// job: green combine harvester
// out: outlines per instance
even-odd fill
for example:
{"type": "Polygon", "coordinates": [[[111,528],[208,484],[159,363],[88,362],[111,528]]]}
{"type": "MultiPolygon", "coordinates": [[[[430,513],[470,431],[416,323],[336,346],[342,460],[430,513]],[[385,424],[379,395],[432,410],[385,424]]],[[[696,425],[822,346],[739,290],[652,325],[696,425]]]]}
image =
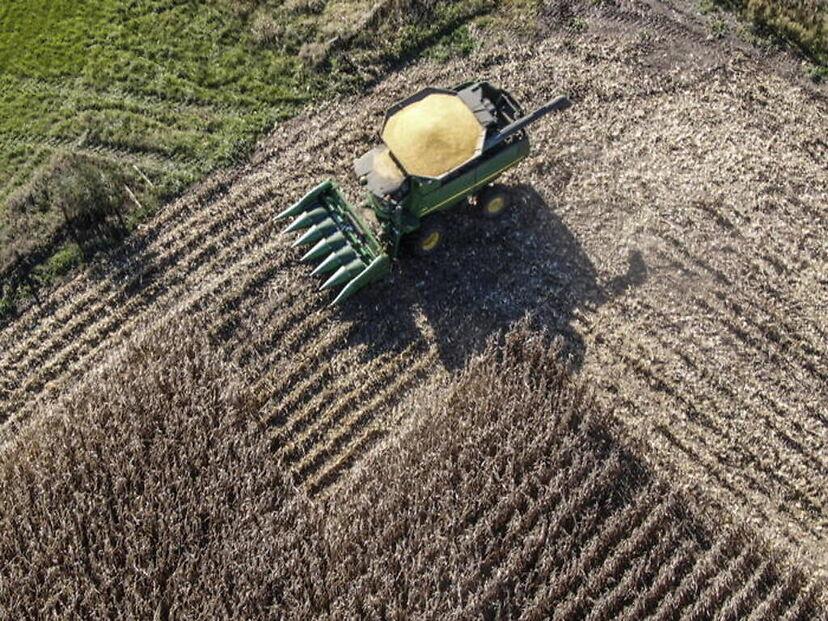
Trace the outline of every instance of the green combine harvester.
{"type": "Polygon", "coordinates": [[[284,232],[301,231],[293,246],[313,245],[302,260],[319,263],[313,271],[314,275],[328,275],[321,289],[342,287],[332,304],[339,303],[369,284],[389,275],[392,259],[398,255],[402,238],[416,232],[415,250],[423,255],[431,252],[442,242],[443,232],[432,215],[466,203],[474,204],[486,217],[497,217],[508,207],[508,194],[490,184],[500,175],[528,156],[530,149],[527,126],[550,112],[567,108],[571,103],[562,95],[527,116],[508,92],[483,81],[466,83],[451,89],[427,88],[388,109],[380,136],[383,143],[353,162],[356,174],[368,191],[360,210],[349,204],[339,186],[330,179],[321,183],[295,204],[279,214],[276,219],[296,218],[284,232]],[[369,226],[359,213],[366,209],[374,213],[376,227],[369,226]]]}

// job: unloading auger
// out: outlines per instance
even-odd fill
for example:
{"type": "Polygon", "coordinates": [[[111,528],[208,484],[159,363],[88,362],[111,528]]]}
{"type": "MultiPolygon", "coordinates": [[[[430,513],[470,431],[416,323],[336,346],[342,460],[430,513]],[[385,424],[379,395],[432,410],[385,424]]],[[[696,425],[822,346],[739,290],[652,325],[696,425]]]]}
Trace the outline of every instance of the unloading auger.
{"type": "Polygon", "coordinates": [[[530,147],[527,126],[550,112],[567,108],[571,104],[565,96],[559,96],[527,116],[508,92],[482,81],[465,83],[451,89],[427,88],[396,104],[387,111],[380,135],[383,143],[356,160],[354,166],[356,174],[368,190],[361,207],[373,212],[377,227],[368,226],[357,209],[348,202],[339,186],[329,179],[319,184],[296,203],[279,214],[276,219],[296,218],[284,231],[300,233],[293,246],[311,246],[301,260],[318,263],[312,274],[327,276],[322,289],[342,287],[332,304],[339,303],[367,285],[384,277],[390,272],[392,259],[399,255],[401,238],[417,231],[415,250],[423,255],[434,251],[444,237],[442,229],[432,215],[469,201],[486,217],[500,216],[509,205],[509,197],[505,191],[489,184],[529,155],[530,147]]]}

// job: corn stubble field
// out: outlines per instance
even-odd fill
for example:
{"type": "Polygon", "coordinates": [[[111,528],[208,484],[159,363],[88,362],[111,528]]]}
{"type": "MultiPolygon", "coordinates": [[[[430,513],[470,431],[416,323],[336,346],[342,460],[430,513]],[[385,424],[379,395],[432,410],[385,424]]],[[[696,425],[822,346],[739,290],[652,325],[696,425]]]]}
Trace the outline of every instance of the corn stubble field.
{"type": "Polygon", "coordinates": [[[817,618],[824,613],[828,516],[825,481],[828,231],[824,93],[793,80],[784,68],[731,41],[712,42],[687,15],[643,2],[602,5],[552,2],[545,7],[534,35],[503,35],[464,60],[416,63],[385,79],[362,98],[325,103],[279,126],[244,166],[214,174],[151,219],[108,263],[93,264],[5,328],[0,336],[0,493],[4,500],[0,605],[4,616],[150,614],[165,618],[205,616],[547,618],[817,618]],[[483,74],[534,106],[562,89],[572,93],[577,105],[533,128],[534,154],[508,179],[518,204],[506,219],[493,223],[459,215],[450,219],[451,243],[433,259],[404,258],[392,281],[377,285],[344,309],[332,309],[271,218],[326,175],[347,179],[351,160],[370,144],[386,107],[420,84],[449,84],[483,74]],[[589,25],[584,32],[561,27],[575,18],[589,25]]]}

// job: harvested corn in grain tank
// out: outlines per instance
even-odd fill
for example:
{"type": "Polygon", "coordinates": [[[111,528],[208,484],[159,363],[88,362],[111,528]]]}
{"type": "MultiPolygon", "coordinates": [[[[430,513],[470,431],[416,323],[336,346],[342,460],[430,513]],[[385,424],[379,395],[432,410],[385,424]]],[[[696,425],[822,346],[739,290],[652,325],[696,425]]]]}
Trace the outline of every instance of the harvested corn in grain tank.
{"type": "Polygon", "coordinates": [[[409,174],[430,177],[438,177],[456,168],[478,154],[482,141],[484,129],[471,110],[456,94],[433,93],[400,109],[388,119],[382,133],[382,139],[403,167],[409,174]]]}
{"type": "Polygon", "coordinates": [[[398,185],[404,180],[405,176],[393,159],[387,147],[381,147],[375,155],[373,162],[373,171],[389,181],[398,185]]]}

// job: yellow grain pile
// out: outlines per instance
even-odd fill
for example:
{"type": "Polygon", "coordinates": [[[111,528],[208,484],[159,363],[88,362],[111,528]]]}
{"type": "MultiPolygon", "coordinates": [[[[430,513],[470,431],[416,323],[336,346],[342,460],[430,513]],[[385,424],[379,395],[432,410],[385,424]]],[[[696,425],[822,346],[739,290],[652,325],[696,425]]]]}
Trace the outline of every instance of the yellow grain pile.
{"type": "Polygon", "coordinates": [[[388,149],[386,148],[373,158],[373,168],[375,172],[385,179],[397,181],[401,182],[404,178],[404,174],[399,168],[392,158],[388,149]]]}
{"type": "Polygon", "coordinates": [[[389,118],[383,130],[382,138],[409,174],[415,175],[437,177],[455,168],[476,155],[483,128],[469,108],[457,96],[435,93],[407,106],[389,118]]]}

